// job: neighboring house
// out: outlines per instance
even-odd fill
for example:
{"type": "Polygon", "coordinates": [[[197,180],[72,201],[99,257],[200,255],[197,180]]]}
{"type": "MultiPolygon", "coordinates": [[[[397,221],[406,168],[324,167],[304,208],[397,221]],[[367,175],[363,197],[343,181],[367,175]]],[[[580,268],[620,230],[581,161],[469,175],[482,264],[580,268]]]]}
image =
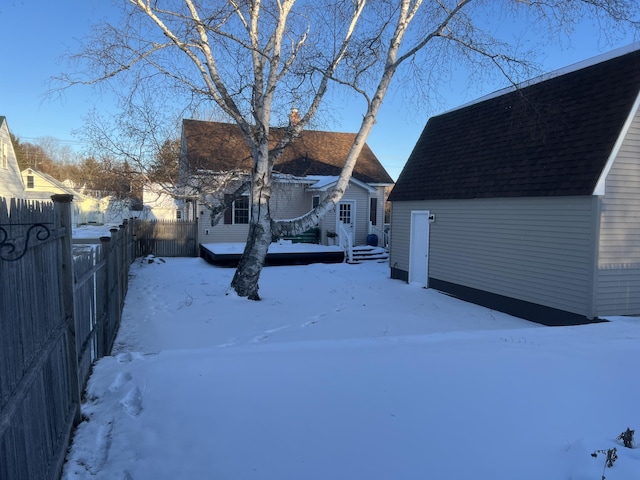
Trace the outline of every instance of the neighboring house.
{"type": "Polygon", "coordinates": [[[156,183],[143,186],[143,210],[139,218],[147,220],[161,220],[165,221],[186,220],[191,220],[193,215],[186,207],[185,201],[170,196],[166,191],[166,187],[156,183]]]}
{"type": "Polygon", "coordinates": [[[0,115],[0,197],[11,198],[24,198],[24,188],[16,156],[13,147],[7,122],[6,117],[0,115]]]}
{"type": "MultiPolygon", "coordinates": [[[[277,219],[296,218],[308,212],[326,196],[329,189],[335,184],[356,134],[305,130],[285,151],[274,167],[274,184],[270,207],[272,218],[277,219]]],[[[369,147],[365,145],[356,164],[349,186],[337,208],[325,216],[318,225],[320,243],[327,244],[333,243],[332,233],[340,234],[340,223],[351,234],[354,244],[366,244],[369,235],[383,236],[385,196],[385,187],[392,185],[393,181],[369,147]]],[[[239,170],[249,173],[252,165],[249,149],[237,125],[232,124],[191,120],[184,120],[183,124],[180,163],[181,171],[222,173],[239,170]]],[[[217,225],[211,226],[211,212],[201,205],[195,209],[199,217],[199,243],[228,242],[245,242],[248,234],[249,212],[249,195],[234,202],[217,225]]],[[[274,143],[284,134],[284,129],[271,128],[269,132],[274,143]]]]}
{"type": "Polygon", "coordinates": [[[604,316],[640,314],[640,51],[626,50],[558,72],[514,90],[503,91],[429,120],[389,198],[392,204],[390,263],[392,278],[416,282],[489,307],[546,324],[578,323],[604,316]]]}
{"type": "Polygon", "coordinates": [[[50,201],[53,194],[68,194],[73,195],[72,210],[74,225],[93,223],[99,224],[104,223],[104,215],[99,200],[85,195],[64,184],[50,175],[31,168],[27,168],[21,172],[22,178],[25,188],[24,197],[29,200],[50,201]]]}

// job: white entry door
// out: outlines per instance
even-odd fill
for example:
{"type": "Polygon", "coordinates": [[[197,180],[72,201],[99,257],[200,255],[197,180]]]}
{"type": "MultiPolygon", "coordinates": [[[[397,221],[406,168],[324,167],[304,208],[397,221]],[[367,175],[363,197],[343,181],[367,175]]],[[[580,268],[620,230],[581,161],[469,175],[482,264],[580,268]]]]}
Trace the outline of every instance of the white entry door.
{"type": "Polygon", "coordinates": [[[410,250],[409,283],[417,283],[427,288],[428,278],[428,263],[429,241],[429,211],[412,211],[411,216],[410,250]]]}
{"type": "Polygon", "coordinates": [[[336,212],[336,224],[338,227],[338,235],[342,234],[341,233],[339,225],[342,224],[349,235],[350,235],[353,241],[355,233],[355,201],[341,201],[338,205],[336,212]]]}

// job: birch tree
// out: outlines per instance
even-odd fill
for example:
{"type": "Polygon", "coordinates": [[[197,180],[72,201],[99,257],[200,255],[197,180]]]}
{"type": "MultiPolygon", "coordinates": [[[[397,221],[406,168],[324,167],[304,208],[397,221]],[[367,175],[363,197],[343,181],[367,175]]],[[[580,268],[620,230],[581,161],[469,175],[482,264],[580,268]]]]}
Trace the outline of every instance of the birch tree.
{"type": "Polygon", "coordinates": [[[431,82],[445,62],[470,62],[484,70],[491,67],[515,83],[518,73],[529,66],[527,52],[497,38],[486,28],[488,19],[501,15],[505,18],[518,17],[548,33],[569,32],[578,21],[588,17],[602,24],[603,32],[622,24],[635,28],[638,6],[634,0],[507,0],[500,2],[477,0],[187,0],[122,0],[125,14],[120,25],[102,24],[74,58],[83,68],[65,77],[67,84],[109,82],[132,91],[144,84],[157,83],[175,99],[211,104],[239,126],[253,158],[250,184],[251,214],[246,247],[231,284],[237,295],[257,300],[259,279],[270,242],[279,236],[299,234],[314,225],[341,200],[360,152],[374,124],[382,103],[401,66],[405,65],[403,83],[412,76],[431,82]],[[354,92],[363,118],[337,184],[317,207],[298,219],[278,220],[271,218],[269,202],[272,193],[274,164],[295,138],[311,123],[322,107],[328,93],[337,90],[354,92]],[[286,126],[286,132],[274,148],[269,149],[270,127],[286,125],[286,116],[293,106],[300,112],[300,121],[286,126]]]}

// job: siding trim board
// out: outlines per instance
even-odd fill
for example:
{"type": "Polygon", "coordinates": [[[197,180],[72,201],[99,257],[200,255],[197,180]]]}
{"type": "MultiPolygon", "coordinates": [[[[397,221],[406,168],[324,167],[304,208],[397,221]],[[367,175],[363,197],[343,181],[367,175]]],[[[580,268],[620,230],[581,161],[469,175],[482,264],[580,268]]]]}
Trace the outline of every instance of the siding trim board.
{"type": "Polygon", "coordinates": [[[408,271],[403,270],[395,267],[391,267],[391,275],[390,273],[391,279],[396,279],[401,280],[408,283],[409,277],[408,271]]]}
{"type": "Polygon", "coordinates": [[[640,313],[640,194],[640,121],[640,112],[636,112],[625,138],[620,146],[615,162],[612,166],[606,179],[606,195],[600,198],[597,262],[595,264],[594,315],[634,315],[640,313]]]}
{"type": "Polygon", "coordinates": [[[609,157],[596,184],[593,195],[604,195],[606,191],[607,178],[611,169],[626,138],[628,133],[631,128],[639,108],[640,108],[640,91],[634,103],[629,115],[625,121],[624,125],[617,139],[609,157]]]}
{"type": "Polygon", "coordinates": [[[470,302],[488,308],[502,312],[547,326],[565,326],[601,323],[607,321],[597,318],[590,319],[585,316],[542,305],[476,289],[429,277],[429,283],[430,287],[464,301],[470,302]]]}

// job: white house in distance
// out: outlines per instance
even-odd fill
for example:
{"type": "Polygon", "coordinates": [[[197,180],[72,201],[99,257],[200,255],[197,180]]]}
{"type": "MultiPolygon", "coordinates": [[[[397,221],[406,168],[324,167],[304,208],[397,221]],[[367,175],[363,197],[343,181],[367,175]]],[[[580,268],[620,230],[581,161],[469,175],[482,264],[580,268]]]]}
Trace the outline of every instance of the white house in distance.
{"type": "MultiPolygon", "coordinates": [[[[295,218],[306,213],[321,201],[336,181],[355,136],[353,133],[346,133],[305,130],[285,151],[274,167],[275,185],[270,205],[272,217],[276,219],[295,218]]],[[[370,235],[383,236],[385,196],[385,187],[392,185],[393,181],[370,148],[365,144],[356,165],[348,189],[336,209],[325,216],[317,227],[317,243],[330,244],[334,242],[333,233],[340,235],[340,224],[351,234],[354,244],[365,244],[370,235]]],[[[249,173],[251,166],[251,158],[249,150],[238,126],[234,124],[184,119],[183,123],[180,158],[182,174],[196,175],[200,172],[211,174],[240,170],[249,173]]],[[[211,212],[201,205],[190,206],[199,218],[199,243],[214,243],[245,242],[248,234],[249,210],[249,196],[234,202],[217,225],[212,225],[211,212]]],[[[282,128],[271,128],[270,133],[274,145],[284,132],[282,128]]]]}
{"type": "Polygon", "coordinates": [[[13,147],[6,117],[0,115],[0,196],[7,199],[14,198],[24,198],[24,187],[17,160],[13,147]]]}
{"type": "Polygon", "coordinates": [[[89,224],[100,224],[104,223],[104,210],[101,206],[100,200],[85,195],[66,185],[53,177],[52,176],[29,167],[21,172],[22,180],[25,187],[24,196],[27,200],[46,201],[50,201],[53,194],[68,194],[73,195],[72,207],[73,221],[74,225],[89,224]]]}
{"type": "Polygon", "coordinates": [[[153,220],[170,221],[190,219],[186,213],[183,201],[168,194],[166,190],[168,187],[158,183],[144,185],[143,190],[143,210],[138,218],[146,220],[153,220]]]}
{"type": "Polygon", "coordinates": [[[502,91],[452,111],[430,118],[389,198],[392,203],[390,265],[392,277],[437,289],[470,301],[548,325],[585,323],[608,315],[640,315],[640,54],[637,45],[543,77],[514,89],[502,91]]]}

